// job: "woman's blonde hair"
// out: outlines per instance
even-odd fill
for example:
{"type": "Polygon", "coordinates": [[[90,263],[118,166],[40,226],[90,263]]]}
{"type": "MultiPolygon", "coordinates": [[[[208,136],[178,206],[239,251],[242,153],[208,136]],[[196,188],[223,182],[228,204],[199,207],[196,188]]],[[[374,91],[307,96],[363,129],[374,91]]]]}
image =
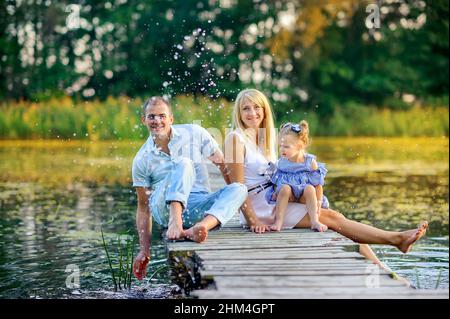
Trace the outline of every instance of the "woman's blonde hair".
{"type": "Polygon", "coordinates": [[[300,123],[296,124],[290,123],[286,123],[282,125],[281,125],[280,129],[279,136],[280,137],[287,134],[291,135],[297,138],[304,143],[305,147],[309,146],[310,142],[309,131],[309,125],[306,120],[302,120],[300,123]]]}
{"type": "Polygon", "coordinates": [[[233,114],[233,128],[240,131],[245,135],[245,125],[240,115],[241,109],[246,99],[259,106],[264,109],[264,119],[261,125],[261,129],[259,133],[264,132],[262,134],[258,134],[259,138],[256,145],[262,150],[267,158],[273,162],[276,158],[275,137],[274,120],[272,110],[269,102],[266,96],[261,92],[255,89],[245,89],[238,94],[234,105],[233,114]]]}

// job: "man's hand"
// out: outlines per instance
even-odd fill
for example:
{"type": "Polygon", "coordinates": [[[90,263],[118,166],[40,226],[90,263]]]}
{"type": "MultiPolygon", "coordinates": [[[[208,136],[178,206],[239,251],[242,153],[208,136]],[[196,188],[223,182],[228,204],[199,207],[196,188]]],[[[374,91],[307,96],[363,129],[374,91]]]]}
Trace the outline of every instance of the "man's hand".
{"type": "Polygon", "coordinates": [[[218,150],[211,156],[207,158],[214,164],[214,165],[218,167],[226,183],[229,184],[231,183],[230,174],[229,176],[230,172],[229,168],[225,164],[225,159],[223,153],[219,150],[218,150]]]}
{"type": "Polygon", "coordinates": [[[146,276],[147,270],[147,264],[148,264],[150,260],[150,256],[146,253],[140,252],[135,259],[133,265],[133,273],[138,280],[140,281],[146,276]]]}

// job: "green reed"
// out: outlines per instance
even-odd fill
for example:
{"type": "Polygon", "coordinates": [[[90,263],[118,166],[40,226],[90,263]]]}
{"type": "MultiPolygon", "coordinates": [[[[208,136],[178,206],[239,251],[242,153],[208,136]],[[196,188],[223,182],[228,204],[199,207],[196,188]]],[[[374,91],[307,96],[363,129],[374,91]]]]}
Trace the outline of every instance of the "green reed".
{"type": "Polygon", "coordinates": [[[134,249],[136,242],[136,238],[133,234],[130,239],[130,236],[126,235],[126,239],[124,244],[123,235],[121,234],[118,235],[116,241],[116,247],[117,251],[116,256],[116,264],[117,265],[113,266],[113,260],[110,255],[108,249],[107,244],[104,237],[103,229],[101,229],[101,233],[102,237],[103,245],[107,258],[115,291],[126,289],[130,290],[132,281],[132,268],[134,257],[134,249]]]}
{"type": "Polygon", "coordinates": [[[153,277],[162,270],[168,268],[168,265],[164,265],[160,267],[153,272],[150,276],[148,280],[150,282],[153,277]]]}
{"type": "MultiPolygon", "coordinates": [[[[421,283],[419,275],[419,272],[415,266],[414,271],[416,279],[416,287],[417,289],[421,289],[421,283]]],[[[434,288],[434,289],[438,289],[441,281],[441,276],[443,271],[442,267],[439,271],[434,288]]]]}
{"type": "MultiPolygon", "coordinates": [[[[140,121],[142,99],[138,98],[134,99],[123,97],[114,98],[110,97],[103,101],[74,101],[69,96],[38,103],[25,101],[0,103],[0,139],[57,139],[86,140],[140,140],[146,137],[148,133],[140,121]]],[[[416,106],[403,110],[393,110],[388,106],[384,108],[371,107],[354,103],[348,103],[338,107],[325,118],[319,117],[318,113],[295,106],[273,106],[278,126],[285,121],[294,121],[306,119],[310,122],[311,132],[314,136],[449,136],[448,105],[432,107],[416,106]],[[287,108],[293,111],[286,113],[282,110],[287,108]]],[[[196,123],[206,128],[217,128],[224,133],[232,124],[233,103],[223,99],[214,100],[204,97],[195,97],[180,94],[171,101],[176,123],[196,123]]]]}
{"type": "Polygon", "coordinates": [[[105,240],[103,230],[101,227],[101,233],[102,237],[103,247],[105,251],[107,258],[109,266],[111,273],[113,283],[115,288],[114,289],[116,292],[117,290],[117,281],[115,277],[114,271],[112,265],[112,263],[108,250],[105,240]]]}
{"type": "Polygon", "coordinates": [[[439,271],[438,276],[436,282],[435,289],[438,289],[441,279],[441,275],[443,271],[442,267],[439,271]]]}
{"type": "Polygon", "coordinates": [[[332,118],[328,121],[327,126],[326,135],[335,136],[383,136],[387,137],[406,136],[412,137],[423,136],[448,136],[449,132],[448,107],[438,107],[432,108],[416,107],[406,110],[376,109],[378,108],[363,107],[356,105],[347,105],[345,108],[337,109],[332,118]]]}

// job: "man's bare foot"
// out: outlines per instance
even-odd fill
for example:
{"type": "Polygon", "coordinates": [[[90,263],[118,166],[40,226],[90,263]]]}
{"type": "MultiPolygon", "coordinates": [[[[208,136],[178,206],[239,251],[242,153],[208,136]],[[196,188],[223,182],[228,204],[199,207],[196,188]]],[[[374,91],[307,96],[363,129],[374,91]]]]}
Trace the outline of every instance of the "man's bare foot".
{"type": "Polygon", "coordinates": [[[397,246],[398,249],[404,253],[408,253],[412,247],[412,245],[424,235],[425,235],[426,231],[428,227],[428,221],[423,221],[417,229],[410,230],[402,232],[403,241],[397,246]]]}
{"type": "Polygon", "coordinates": [[[166,236],[168,240],[176,240],[181,239],[185,237],[185,232],[182,227],[174,224],[171,225],[170,224],[166,233],[166,236]]]}
{"type": "Polygon", "coordinates": [[[283,228],[282,227],[283,222],[278,220],[276,220],[274,224],[273,224],[268,228],[272,231],[279,231],[283,228]]]}
{"type": "Polygon", "coordinates": [[[319,222],[312,222],[311,225],[311,229],[319,232],[325,232],[328,228],[327,226],[319,222]]]}
{"type": "Polygon", "coordinates": [[[197,224],[185,231],[186,238],[187,238],[194,241],[198,243],[200,243],[206,240],[208,235],[208,230],[206,226],[201,224],[197,224]]]}

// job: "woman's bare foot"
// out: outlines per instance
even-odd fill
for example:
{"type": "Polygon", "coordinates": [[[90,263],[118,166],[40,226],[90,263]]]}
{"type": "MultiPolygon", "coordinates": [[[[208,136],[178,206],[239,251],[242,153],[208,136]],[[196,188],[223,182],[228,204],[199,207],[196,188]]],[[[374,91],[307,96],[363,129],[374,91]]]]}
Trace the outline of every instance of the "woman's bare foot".
{"type": "Polygon", "coordinates": [[[185,237],[189,239],[194,241],[198,243],[205,241],[208,235],[208,230],[206,226],[201,224],[197,224],[185,231],[185,237]]]}
{"type": "Polygon", "coordinates": [[[272,231],[280,231],[282,228],[283,221],[276,220],[274,224],[273,224],[268,228],[272,231]]]}
{"type": "Polygon", "coordinates": [[[418,240],[425,234],[428,227],[428,222],[424,220],[417,229],[410,230],[402,232],[402,236],[403,240],[401,242],[397,247],[398,249],[404,253],[408,253],[410,250],[413,244],[418,240]]]}
{"type": "Polygon", "coordinates": [[[311,229],[319,232],[325,232],[328,228],[327,226],[319,222],[312,222],[311,225],[311,229]]]}

